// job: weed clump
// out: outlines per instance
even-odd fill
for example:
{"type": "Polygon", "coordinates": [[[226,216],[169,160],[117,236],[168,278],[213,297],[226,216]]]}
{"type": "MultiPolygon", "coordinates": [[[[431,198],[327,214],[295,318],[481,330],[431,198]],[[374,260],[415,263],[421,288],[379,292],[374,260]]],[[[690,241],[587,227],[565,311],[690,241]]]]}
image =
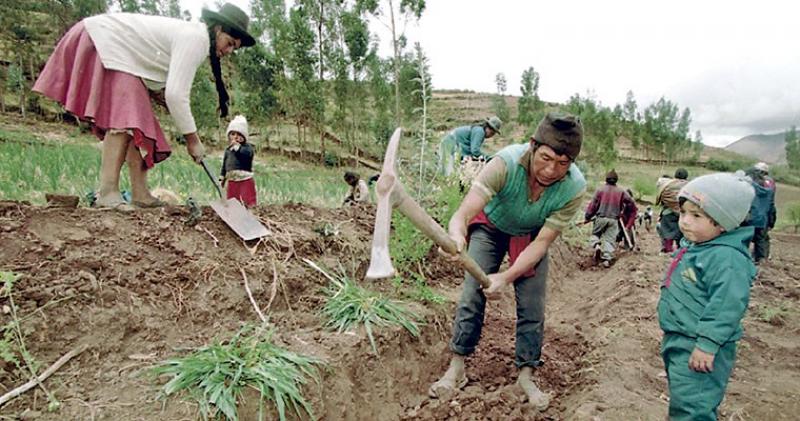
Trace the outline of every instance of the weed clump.
{"type": "Polygon", "coordinates": [[[247,387],[260,391],[259,420],[264,419],[263,401],[267,400],[273,403],[281,421],[287,420],[287,408],[301,418],[303,412],[313,419],[313,411],[308,401],[304,398],[301,389],[310,379],[319,380],[317,368],[322,363],[319,359],[298,354],[275,345],[271,342],[272,331],[246,325],[228,341],[218,342],[199,348],[187,356],[166,360],[153,369],[154,375],[166,375],[172,377],[162,388],[163,395],[168,396],[185,392],[198,403],[202,419],[221,417],[233,421],[238,420],[237,403],[247,387]]]}
{"type": "Polygon", "coordinates": [[[330,280],[330,284],[324,291],[327,298],[322,314],[327,321],[325,326],[341,333],[363,324],[374,353],[378,354],[373,332],[373,327],[380,326],[399,326],[405,329],[414,337],[418,337],[420,332],[416,316],[399,301],[387,298],[380,294],[361,287],[344,275],[337,277],[332,276],[308,259],[303,260],[330,280]]]}

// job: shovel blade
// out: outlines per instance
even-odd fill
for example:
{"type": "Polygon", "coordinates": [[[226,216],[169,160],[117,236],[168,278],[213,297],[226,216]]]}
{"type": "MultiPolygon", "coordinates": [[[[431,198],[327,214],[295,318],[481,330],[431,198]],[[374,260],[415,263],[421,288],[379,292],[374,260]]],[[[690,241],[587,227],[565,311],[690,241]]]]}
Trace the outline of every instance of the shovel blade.
{"type": "Polygon", "coordinates": [[[272,234],[269,230],[236,199],[229,199],[226,201],[220,199],[211,202],[210,205],[215,212],[239,237],[246,241],[263,237],[272,234]]]}

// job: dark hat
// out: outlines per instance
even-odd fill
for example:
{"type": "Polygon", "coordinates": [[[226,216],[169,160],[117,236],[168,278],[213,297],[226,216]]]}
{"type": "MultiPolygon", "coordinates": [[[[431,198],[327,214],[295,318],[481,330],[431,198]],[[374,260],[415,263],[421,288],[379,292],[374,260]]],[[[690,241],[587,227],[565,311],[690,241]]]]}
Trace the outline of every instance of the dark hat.
{"type": "Polygon", "coordinates": [[[674,178],[686,180],[688,177],[688,172],[686,169],[682,168],[678,168],[675,172],[674,174],[674,178]]]}
{"type": "Polygon", "coordinates": [[[500,129],[503,123],[501,119],[500,118],[496,116],[492,116],[492,117],[485,119],[485,123],[497,133],[500,134],[500,129]]]}
{"type": "Polygon", "coordinates": [[[612,184],[616,183],[618,180],[618,176],[614,169],[611,169],[606,175],[606,181],[612,184]]]}
{"type": "Polygon", "coordinates": [[[568,156],[571,160],[575,160],[580,153],[583,136],[583,130],[581,121],[579,117],[569,114],[558,112],[549,112],[542,120],[539,124],[533,138],[535,142],[549,146],[558,154],[568,156]]]}
{"type": "Polygon", "coordinates": [[[202,19],[208,24],[220,24],[224,26],[227,32],[232,36],[241,40],[241,47],[248,47],[255,44],[254,38],[247,32],[249,24],[249,19],[246,13],[238,7],[230,3],[225,3],[220,9],[218,13],[204,8],[201,13],[202,19]]]}

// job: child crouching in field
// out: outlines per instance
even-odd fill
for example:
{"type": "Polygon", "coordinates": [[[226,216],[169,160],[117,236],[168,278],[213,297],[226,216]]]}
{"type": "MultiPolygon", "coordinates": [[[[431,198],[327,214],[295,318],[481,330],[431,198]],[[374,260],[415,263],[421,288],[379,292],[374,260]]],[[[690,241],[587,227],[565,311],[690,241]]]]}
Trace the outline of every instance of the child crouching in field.
{"type": "Polygon", "coordinates": [[[239,200],[248,208],[257,205],[257,197],[253,170],[254,148],[248,141],[248,124],[245,116],[237,115],[229,124],[226,134],[230,145],[225,150],[221,172],[222,184],[227,183],[227,199],[234,198],[239,200]]]}
{"type": "Polygon", "coordinates": [[[756,272],[748,250],[748,244],[753,235],[753,227],[738,227],[747,215],[754,193],[753,189],[745,179],[735,175],[719,173],[699,177],[685,185],[679,192],[680,213],[679,226],[684,238],[670,265],[663,283],[658,308],[659,323],[664,333],[661,350],[668,379],[670,396],[669,420],[716,420],[718,407],[724,397],[727,383],[734,365],[737,341],[742,337],[741,321],[748,306],[750,288],[756,272]]]}
{"type": "Polygon", "coordinates": [[[369,188],[367,183],[356,173],[348,171],[344,173],[344,181],[351,187],[348,194],[343,201],[343,205],[349,205],[361,203],[365,203],[369,201],[369,188]]]}

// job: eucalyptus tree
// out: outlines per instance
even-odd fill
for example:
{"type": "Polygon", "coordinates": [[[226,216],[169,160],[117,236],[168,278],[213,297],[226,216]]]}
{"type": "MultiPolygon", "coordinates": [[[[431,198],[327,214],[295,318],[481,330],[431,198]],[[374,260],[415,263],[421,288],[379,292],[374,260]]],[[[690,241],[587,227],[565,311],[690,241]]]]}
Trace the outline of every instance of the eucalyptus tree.
{"type": "Polygon", "coordinates": [[[405,24],[411,19],[419,20],[426,6],[425,0],[355,0],[359,9],[373,15],[390,30],[392,36],[395,104],[395,123],[398,128],[402,124],[401,109],[400,77],[402,54],[402,50],[405,44],[405,24]],[[404,23],[400,28],[400,19],[404,23]]]}

